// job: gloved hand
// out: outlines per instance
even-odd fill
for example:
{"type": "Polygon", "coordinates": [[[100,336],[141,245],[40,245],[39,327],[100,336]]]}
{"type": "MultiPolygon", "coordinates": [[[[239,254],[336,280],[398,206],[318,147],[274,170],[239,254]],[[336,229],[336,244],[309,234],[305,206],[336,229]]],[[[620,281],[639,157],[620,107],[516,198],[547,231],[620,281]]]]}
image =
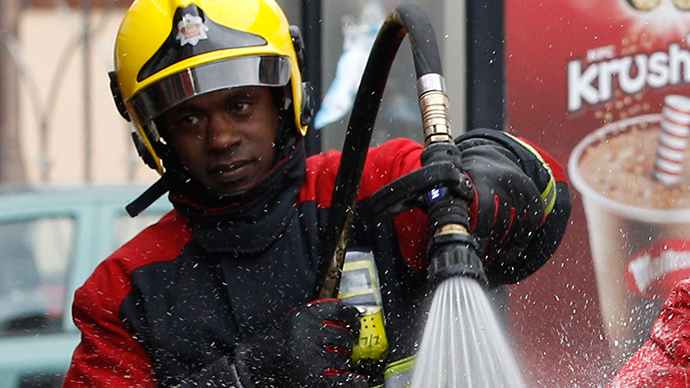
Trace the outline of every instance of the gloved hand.
{"type": "Polygon", "coordinates": [[[462,154],[461,163],[463,171],[472,181],[474,189],[469,215],[472,230],[479,243],[479,252],[482,256],[485,271],[490,284],[496,285],[516,282],[528,276],[541,267],[552,255],[558,246],[565,232],[571,208],[571,203],[567,185],[563,179],[564,173],[558,163],[532,146],[502,131],[483,129],[475,129],[456,139],[456,143],[462,154]],[[560,181],[555,180],[554,170],[558,172],[560,181]]]}
{"type": "Polygon", "coordinates": [[[346,387],[364,388],[368,386],[366,378],[349,372],[350,356],[354,345],[359,336],[359,314],[355,307],[346,305],[335,299],[320,299],[291,310],[281,325],[269,334],[251,342],[238,345],[235,355],[235,361],[242,384],[246,387],[313,387],[317,388],[346,387]]]}
{"type": "Polygon", "coordinates": [[[508,149],[490,140],[479,138],[464,140],[458,146],[462,153],[462,168],[474,185],[474,194],[470,207],[470,221],[472,230],[479,242],[479,248],[485,259],[485,265],[490,265],[492,260],[497,257],[514,257],[528,245],[538,227],[543,223],[545,215],[545,203],[533,180],[522,170],[515,155],[508,149]]]}

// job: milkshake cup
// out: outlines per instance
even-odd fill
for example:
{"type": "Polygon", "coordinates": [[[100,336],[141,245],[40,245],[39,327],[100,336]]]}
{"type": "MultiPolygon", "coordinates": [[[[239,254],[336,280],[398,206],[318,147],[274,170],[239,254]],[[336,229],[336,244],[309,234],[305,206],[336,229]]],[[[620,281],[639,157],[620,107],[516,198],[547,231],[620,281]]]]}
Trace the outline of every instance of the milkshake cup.
{"type": "Polygon", "coordinates": [[[605,126],[588,135],[574,148],[569,160],[569,175],[573,185],[581,195],[585,212],[601,310],[614,365],[621,365],[649,336],[649,330],[671,288],[677,281],[690,276],[690,190],[687,177],[681,178],[681,182],[675,185],[666,185],[653,179],[654,161],[662,119],[662,114],[652,114],[618,121],[605,126]]]}

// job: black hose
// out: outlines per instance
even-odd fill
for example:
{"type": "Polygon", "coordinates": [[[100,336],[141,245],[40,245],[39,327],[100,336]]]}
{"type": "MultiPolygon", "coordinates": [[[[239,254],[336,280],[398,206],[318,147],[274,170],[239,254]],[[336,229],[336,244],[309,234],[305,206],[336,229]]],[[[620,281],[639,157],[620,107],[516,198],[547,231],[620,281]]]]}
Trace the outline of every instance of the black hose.
{"type": "Polygon", "coordinates": [[[397,19],[399,24],[407,31],[413,53],[414,62],[417,79],[426,74],[433,73],[443,75],[440,56],[437,42],[433,27],[427,17],[418,7],[411,5],[403,5],[398,7],[391,17],[397,19]],[[424,15],[422,18],[420,14],[424,15]]]}
{"type": "Polygon", "coordinates": [[[353,106],[344,143],[342,156],[327,222],[317,284],[321,288],[316,292],[320,298],[337,296],[344,257],[344,253],[355,211],[357,194],[367,153],[380,104],[392,64],[401,43],[406,34],[410,39],[417,78],[430,73],[442,75],[441,62],[434,30],[426,14],[416,5],[404,5],[396,8],[383,24],[373,45],[353,106]]]}

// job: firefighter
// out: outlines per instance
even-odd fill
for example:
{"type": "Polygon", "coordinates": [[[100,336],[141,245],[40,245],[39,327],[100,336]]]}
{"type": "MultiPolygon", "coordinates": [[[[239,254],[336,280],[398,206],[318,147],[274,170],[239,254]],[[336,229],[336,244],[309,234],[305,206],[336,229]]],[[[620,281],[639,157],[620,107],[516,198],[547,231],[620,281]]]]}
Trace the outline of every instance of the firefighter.
{"type": "MultiPolygon", "coordinates": [[[[355,366],[350,357],[360,329],[359,310],[334,299],[315,300],[323,234],[341,154],[332,151],[306,158],[303,139],[312,116],[307,87],[301,77],[301,38],[274,0],[136,0],[125,15],[115,43],[115,70],[111,74],[113,94],[122,115],[135,125],[134,141],[145,163],[162,174],[160,180],[129,207],[135,214],[168,190],[174,209],[103,261],[75,295],[73,317],[82,335],[65,380],[65,387],[89,386],[320,387],[363,387],[380,385],[404,387],[413,361],[420,306],[427,287],[428,216],[417,207],[392,218],[372,214],[369,198],[378,188],[421,167],[422,146],[408,139],[396,139],[369,150],[350,245],[373,255],[377,264],[388,345],[379,362],[355,366]]],[[[550,258],[562,238],[570,211],[570,199],[562,167],[534,146],[500,131],[477,130],[457,140],[466,174],[475,184],[469,219],[477,237],[491,286],[515,282],[533,273],[550,258]]]]}

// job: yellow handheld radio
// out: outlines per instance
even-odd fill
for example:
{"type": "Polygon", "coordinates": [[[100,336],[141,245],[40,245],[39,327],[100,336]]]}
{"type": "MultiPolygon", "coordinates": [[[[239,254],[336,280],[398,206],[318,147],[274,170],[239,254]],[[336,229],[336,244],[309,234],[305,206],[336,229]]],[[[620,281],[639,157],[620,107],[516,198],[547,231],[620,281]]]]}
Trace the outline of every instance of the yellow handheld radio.
{"type": "Polygon", "coordinates": [[[342,272],[338,298],[345,303],[359,308],[363,313],[360,319],[360,334],[358,342],[354,347],[351,359],[356,363],[368,360],[379,360],[387,356],[388,344],[385,330],[382,300],[376,263],[372,252],[354,249],[346,251],[342,272]]]}

